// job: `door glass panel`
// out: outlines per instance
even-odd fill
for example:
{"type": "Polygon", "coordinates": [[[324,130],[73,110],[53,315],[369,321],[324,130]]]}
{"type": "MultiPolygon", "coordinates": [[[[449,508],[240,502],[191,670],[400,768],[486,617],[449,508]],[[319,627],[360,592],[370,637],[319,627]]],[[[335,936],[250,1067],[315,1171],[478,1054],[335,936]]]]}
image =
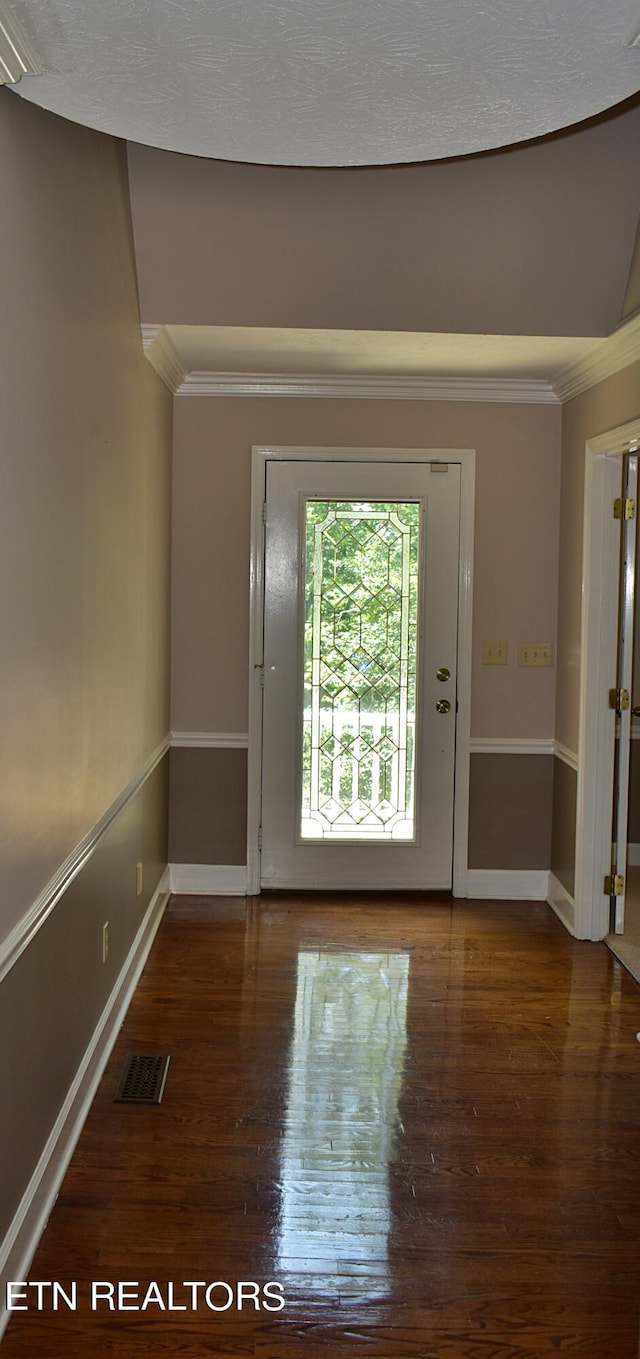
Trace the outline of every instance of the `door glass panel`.
{"type": "Polygon", "coordinates": [[[305,840],[407,841],[415,839],[415,735],[420,557],[420,502],[319,501],[305,501],[305,616],[300,839],[305,840]]]}

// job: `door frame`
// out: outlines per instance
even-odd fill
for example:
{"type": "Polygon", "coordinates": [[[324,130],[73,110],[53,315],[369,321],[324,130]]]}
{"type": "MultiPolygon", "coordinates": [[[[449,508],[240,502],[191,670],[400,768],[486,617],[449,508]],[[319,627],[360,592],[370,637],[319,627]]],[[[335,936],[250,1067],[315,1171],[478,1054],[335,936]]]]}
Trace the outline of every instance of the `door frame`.
{"type": "Polygon", "coordinates": [[[453,894],[457,897],[467,897],[472,633],[472,604],[475,492],[475,449],[340,448],[260,445],[252,447],[251,492],[248,787],[247,792],[247,895],[260,895],[260,844],[262,753],[262,678],[264,615],[264,566],[265,536],[264,513],[267,463],[272,460],[377,462],[410,462],[424,465],[438,460],[459,463],[461,471],[459,585],[458,596],[458,706],[456,730],[453,861],[453,894]]]}
{"type": "Polygon", "coordinates": [[[608,690],[616,687],[620,549],[620,528],[612,513],[613,501],[620,494],[622,454],[640,450],[640,420],[636,420],[595,437],[586,442],[584,512],[577,798],[576,815],[575,902],[574,933],[579,939],[602,940],[609,932],[610,901],[603,891],[604,876],[610,872],[615,740],[615,713],[608,706],[608,690]]]}

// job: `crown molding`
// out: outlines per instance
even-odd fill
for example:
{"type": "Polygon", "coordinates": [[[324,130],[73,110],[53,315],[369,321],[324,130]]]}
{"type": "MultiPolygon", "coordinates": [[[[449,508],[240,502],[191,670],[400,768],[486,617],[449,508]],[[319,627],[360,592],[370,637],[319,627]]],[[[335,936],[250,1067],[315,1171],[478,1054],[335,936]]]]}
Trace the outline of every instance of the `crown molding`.
{"type": "Polygon", "coordinates": [[[564,403],[583,393],[600,382],[614,375],[640,359],[640,312],[621,325],[608,337],[587,357],[565,368],[554,380],[553,387],[560,401],[564,403]]]}
{"type": "Polygon", "coordinates": [[[180,396],[232,396],[349,399],[374,399],[461,402],[499,402],[517,404],[559,404],[559,400],[550,383],[543,380],[528,380],[484,378],[371,375],[357,374],[353,375],[242,373],[190,372],[185,377],[175,393],[180,396]]]}
{"type": "Polygon", "coordinates": [[[178,393],[187,376],[166,326],[160,325],[142,324],[141,331],[143,348],[146,356],[160,378],[172,394],[178,393]]]}
{"type": "Polygon", "coordinates": [[[166,325],[141,324],[142,345],[147,358],[170,391],[177,396],[277,397],[347,399],[371,399],[462,402],[499,402],[517,404],[559,404],[559,399],[550,383],[544,380],[456,377],[404,376],[360,374],[324,374],[185,371],[166,325]]]}
{"type": "Polygon", "coordinates": [[[140,327],[143,347],[145,354],[153,342],[165,328],[160,324],[141,323],[140,327]]]}
{"type": "Polygon", "coordinates": [[[0,0],[0,85],[17,84],[25,74],[39,75],[44,73],[44,66],[33,45],[27,37],[13,15],[0,0]]]}
{"type": "Polygon", "coordinates": [[[145,354],[164,383],[175,396],[208,396],[398,400],[559,405],[570,400],[640,359],[640,312],[621,325],[587,357],[565,368],[554,380],[481,377],[411,375],[331,374],[185,371],[166,325],[144,324],[140,327],[145,354]]]}

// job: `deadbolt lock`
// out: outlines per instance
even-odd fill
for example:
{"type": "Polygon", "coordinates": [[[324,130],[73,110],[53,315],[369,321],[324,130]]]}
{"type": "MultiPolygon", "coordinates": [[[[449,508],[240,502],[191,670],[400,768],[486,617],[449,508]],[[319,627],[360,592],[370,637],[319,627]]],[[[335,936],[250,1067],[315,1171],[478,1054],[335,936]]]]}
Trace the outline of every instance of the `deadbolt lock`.
{"type": "Polygon", "coordinates": [[[450,678],[450,670],[445,667],[439,667],[436,673],[437,680],[441,682],[447,682],[450,678]]]}
{"type": "Polygon", "coordinates": [[[445,699],[439,700],[436,704],[436,708],[437,712],[441,714],[445,714],[449,712],[451,708],[451,705],[449,701],[445,699]]]}

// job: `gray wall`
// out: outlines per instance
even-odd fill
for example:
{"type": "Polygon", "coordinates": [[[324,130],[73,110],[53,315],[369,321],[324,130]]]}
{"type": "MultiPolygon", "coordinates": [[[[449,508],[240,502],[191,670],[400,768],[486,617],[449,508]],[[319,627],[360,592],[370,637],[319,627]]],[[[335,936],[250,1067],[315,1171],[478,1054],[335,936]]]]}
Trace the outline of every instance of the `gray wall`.
{"type": "Polygon", "coordinates": [[[168,759],[166,755],[138,794],[109,829],[85,868],[79,873],[29,945],[0,984],[0,1082],[12,1116],[0,1119],[0,1240],[7,1231],[93,1035],[167,861],[168,759]],[[135,868],[138,861],[145,863],[143,893],[137,898],[135,868]],[[109,921],[109,954],[105,965],[102,961],[102,926],[109,921]]]}
{"type": "Polygon", "coordinates": [[[640,108],[615,110],[596,122],[534,142],[483,155],[414,166],[328,170],[232,164],[132,145],[129,156],[143,319],[149,323],[521,335],[605,335],[617,324],[623,302],[640,206],[640,188],[636,171],[640,108]]]}
{"type": "Polygon", "coordinates": [[[0,943],[20,921],[55,872],[143,765],[168,730],[168,698],[171,398],[142,354],[124,146],[48,114],[0,88],[0,257],[2,264],[0,408],[2,412],[0,533],[4,566],[0,582],[0,943]]]}
{"type": "Polygon", "coordinates": [[[168,734],[171,399],[142,355],[124,147],[111,139],[57,119],[0,88],[0,255],[3,281],[0,368],[0,407],[2,411],[0,529],[3,563],[0,579],[0,944],[0,1080],[10,1115],[1,1121],[0,1237],[6,1234],[167,862],[167,760],[166,756],[103,836],[86,866],[57,901],[30,943],[24,928],[52,899],[49,888],[127,788],[135,787],[168,734]],[[110,921],[110,958],[102,963],[102,926],[110,921]],[[136,863],[143,862],[143,893],[136,897],[136,863]]]}
{"type": "MultiPolygon", "coordinates": [[[[172,633],[172,727],[175,732],[246,735],[248,719],[250,472],[252,443],[279,446],[361,447],[418,448],[477,448],[472,693],[472,737],[551,740],[554,726],[555,668],[529,669],[517,665],[517,640],[556,640],[560,409],[552,406],[438,402],[178,397],[175,402],[172,633]],[[509,664],[489,667],[480,664],[483,637],[508,638],[509,664]]],[[[470,820],[471,867],[548,868],[552,789],[551,756],[474,755],[470,820]],[[512,820],[521,808],[518,835],[505,847],[500,825],[507,813],[512,820]]],[[[246,861],[246,751],[186,748],[172,752],[171,857],[179,862],[232,864],[246,861]]]]}

